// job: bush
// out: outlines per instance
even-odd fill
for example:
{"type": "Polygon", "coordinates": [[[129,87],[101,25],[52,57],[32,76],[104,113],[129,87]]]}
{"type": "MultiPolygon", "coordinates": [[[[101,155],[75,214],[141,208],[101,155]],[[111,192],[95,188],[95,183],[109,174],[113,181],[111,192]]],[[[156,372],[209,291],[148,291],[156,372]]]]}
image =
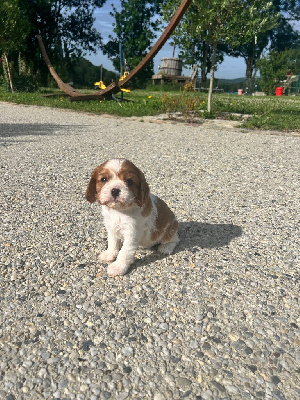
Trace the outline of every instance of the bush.
{"type": "Polygon", "coordinates": [[[152,81],[148,83],[146,87],[146,90],[154,92],[174,92],[178,91],[179,92],[183,89],[183,85],[178,83],[164,83],[163,85],[159,84],[154,84],[153,86],[152,81]]]}
{"type": "Polygon", "coordinates": [[[38,85],[34,78],[29,76],[26,76],[20,75],[15,77],[14,78],[13,82],[14,86],[14,90],[17,92],[33,92],[37,90],[38,89],[38,85]]]}
{"type": "Polygon", "coordinates": [[[193,94],[195,93],[190,94],[186,92],[182,92],[179,94],[163,94],[161,101],[161,109],[163,113],[181,113],[184,119],[188,120],[198,115],[199,111],[203,109],[203,105],[205,102],[201,96],[193,94]]]}
{"type": "MultiPolygon", "coordinates": [[[[17,92],[25,92],[29,93],[30,92],[34,92],[38,89],[38,85],[36,81],[31,77],[19,75],[20,76],[14,76],[13,79],[13,83],[14,91],[17,92]]],[[[9,82],[2,77],[0,77],[0,84],[5,90],[10,91],[11,91],[10,87],[9,82]]]]}

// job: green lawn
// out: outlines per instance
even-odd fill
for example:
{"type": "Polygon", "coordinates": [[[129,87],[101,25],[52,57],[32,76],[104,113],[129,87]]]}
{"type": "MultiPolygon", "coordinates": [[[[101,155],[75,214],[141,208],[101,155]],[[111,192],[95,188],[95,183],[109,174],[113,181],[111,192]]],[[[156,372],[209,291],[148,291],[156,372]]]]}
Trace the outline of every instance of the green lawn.
{"type": "Polygon", "coordinates": [[[196,118],[207,118],[244,119],[242,127],[273,130],[300,131],[300,96],[288,97],[284,96],[280,97],[271,96],[261,97],[218,94],[213,95],[212,116],[206,112],[207,102],[207,93],[182,92],[176,91],[165,92],[145,90],[137,90],[124,94],[124,99],[129,100],[120,103],[113,101],[95,101],[71,102],[56,89],[44,89],[34,93],[10,93],[0,89],[0,101],[7,101],[17,103],[62,108],[99,114],[111,114],[125,117],[155,115],[167,112],[181,112],[186,120],[196,120],[196,118]],[[43,94],[56,93],[56,97],[43,97],[43,94]]]}

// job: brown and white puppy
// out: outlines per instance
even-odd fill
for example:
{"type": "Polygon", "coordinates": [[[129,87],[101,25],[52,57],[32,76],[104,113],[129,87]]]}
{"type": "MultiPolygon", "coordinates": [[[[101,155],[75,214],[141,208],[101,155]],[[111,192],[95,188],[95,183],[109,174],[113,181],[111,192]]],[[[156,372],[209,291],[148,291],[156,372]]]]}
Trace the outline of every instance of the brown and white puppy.
{"type": "Polygon", "coordinates": [[[102,262],[111,263],[107,270],[109,276],[124,275],[134,260],[135,252],[139,246],[148,248],[159,243],[158,251],[164,254],[171,254],[179,240],[177,232],[178,228],[178,223],[175,216],[163,200],[150,193],[144,174],[130,161],[125,159],[110,159],[93,170],[86,192],[86,199],[91,203],[98,201],[102,207],[104,222],[108,235],[108,248],[99,255],[102,262]]]}

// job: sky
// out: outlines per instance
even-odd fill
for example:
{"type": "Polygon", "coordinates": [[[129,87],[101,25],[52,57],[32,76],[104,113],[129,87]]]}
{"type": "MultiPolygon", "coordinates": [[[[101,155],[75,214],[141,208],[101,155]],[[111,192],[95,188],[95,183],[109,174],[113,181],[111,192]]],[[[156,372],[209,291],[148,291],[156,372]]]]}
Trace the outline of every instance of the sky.
{"type": "MultiPolygon", "coordinates": [[[[113,30],[113,26],[114,18],[109,14],[112,9],[112,2],[119,11],[121,9],[119,0],[110,1],[112,0],[107,0],[105,5],[101,9],[96,9],[94,15],[96,19],[94,25],[95,28],[101,33],[104,43],[107,43],[109,34],[114,35],[113,30]]],[[[223,79],[232,79],[245,77],[246,73],[246,65],[244,59],[225,56],[223,63],[219,65],[215,75],[216,78],[223,79]]],[[[97,53],[86,56],[94,65],[103,65],[103,67],[109,70],[115,70],[110,60],[98,49],[97,53]]],[[[165,57],[172,57],[173,53],[173,47],[167,42],[154,59],[154,74],[160,73],[158,67],[159,67],[161,59],[165,57]]],[[[183,75],[190,75],[191,69],[183,69],[183,75]]],[[[175,58],[179,55],[175,53],[175,58]]]]}

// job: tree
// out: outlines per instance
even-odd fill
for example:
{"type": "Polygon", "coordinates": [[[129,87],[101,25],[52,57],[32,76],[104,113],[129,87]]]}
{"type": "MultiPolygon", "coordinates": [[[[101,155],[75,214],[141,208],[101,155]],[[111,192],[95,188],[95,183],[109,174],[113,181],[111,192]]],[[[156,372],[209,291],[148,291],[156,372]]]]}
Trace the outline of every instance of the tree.
{"type": "Polygon", "coordinates": [[[273,0],[272,4],[274,11],[280,14],[276,25],[267,31],[257,34],[255,41],[254,37],[249,43],[243,44],[235,48],[230,50],[229,55],[236,57],[242,57],[245,59],[246,67],[247,88],[251,88],[253,85],[255,80],[257,68],[257,64],[265,49],[269,46],[269,50],[281,51],[287,48],[297,48],[300,44],[300,35],[291,24],[292,19],[300,18],[299,15],[300,0],[273,0]]]}
{"type": "MultiPolygon", "coordinates": [[[[170,43],[175,49],[176,45],[179,49],[179,57],[182,59],[185,66],[192,66],[197,63],[200,67],[201,75],[201,87],[204,88],[207,80],[207,75],[211,68],[211,63],[212,45],[205,40],[205,31],[200,36],[197,31],[197,17],[198,8],[193,4],[191,4],[179,24],[172,36],[172,42],[170,43]]],[[[178,7],[179,1],[174,2],[174,0],[167,0],[162,7],[162,12],[164,21],[168,22],[178,7]]],[[[223,51],[217,48],[216,60],[216,64],[223,62],[223,51]]]]}
{"type": "MultiPolygon", "coordinates": [[[[182,36],[186,33],[187,40],[197,38],[205,43],[212,48],[211,59],[211,69],[210,86],[208,98],[208,111],[211,112],[211,104],[214,75],[217,59],[217,51],[218,45],[234,47],[253,41],[256,42],[258,34],[274,27],[277,21],[278,15],[273,9],[272,5],[269,0],[193,0],[192,5],[186,14],[186,18],[182,21],[180,29],[183,31],[179,34],[182,36]]],[[[176,6],[179,0],[167,0],[166,9],[176,6]]]]}
{"type": "MultiPolygon", "coordinates": [[[[154,0],[150,1],[142,0],[120,0],[121,11],[118,11],[114,5],[111,14],[115,19],[114,28],[115,38],[111,34],[109,37],[110,40],[102,47],[103,52],[111,59],[116,70],[120,70],[120,42],[122,45],[123,51],[125,55],[126,61],[130,69],[134,68],[148,52],[155,37],[155,32],[158,27],[158,20],[155,20],[155,16],[160,10],[159,5],[164,0],[154,0]]],[[[137,86],[143,86],[148,79],[150,79],[153,73],[153,61],[151,61],[140,73],[136,80],[137,86]]]]}
{"type": "Polygon", "coordinates": [[[288,19],[284,15],[280,15],[279,21],[277,26],[269,32],[270,50],[274,50],[279,52],[284,50],[287,48],[296,48],[300,46],[300,36],[299,31],[296,31],[290,23],[288,19]]]}
{"type": "Polygon", "coordinates": [[[211,104],[217,47],[218,43],[222,43],[227,44],[233,47],[255,40],[258,34],[266,31],[274,27],[278,18],[278,14],[274,12],[268,0],[194,0],[194,3],[198,9],[197,17],[197,31],[201,36],[205,31],[206,40],[213,45],[212,62],[209,93],[208,98],[208,112],[211,112],[211,104]]]}
{"type": "Polygon", "coordinates": [[[4,65],[4,70],[7,74],[8,81],[12,92],[14,91],[14,89],[10,65],[8,58],[8,54],[13,51],[20,50],[23,43],[27,34],[29,29],[29,25],[27,20],[22,13],[19,8],[18,0],[8,0],[0,3],[0,49],[3,53],[4,65]]]}
{"type": "MultiPolygon", "coordinates": [[[[73,57],[79,57],[87,53],[95,52],[101,46],[101,34],[93,27],[94,19],[94,11],[96,7],[101,7],[107,0],[19,0],[20,8],[21,12],[26,16],[30,24],[30,30],[26,40],[26,49],[23,56],[28,60],[33,60],[36,70],[41,70],[43,84],[47,83],[48,72],[40,56],[40,52],[36,40],[36,35],[41,35],[50,58],[53,64],[60,65],[64,59],[64,63],[68,64],[73,57]]],[[[58,72],[61,69],[57,68],[58,72]]]]}
{"type": "Polygon", "coordinates": [[[246,66],[246,88],[250,91],[252,90],[255,80],[257,69],[257,62],[260,58],[264,50],[269,42],[269,36],[267,31],[266,33],[256,36],[249,42],[241,45],[234,48],[230,48],[227,54],[236,57],[240,57],[244,58],[246,66]]]}

